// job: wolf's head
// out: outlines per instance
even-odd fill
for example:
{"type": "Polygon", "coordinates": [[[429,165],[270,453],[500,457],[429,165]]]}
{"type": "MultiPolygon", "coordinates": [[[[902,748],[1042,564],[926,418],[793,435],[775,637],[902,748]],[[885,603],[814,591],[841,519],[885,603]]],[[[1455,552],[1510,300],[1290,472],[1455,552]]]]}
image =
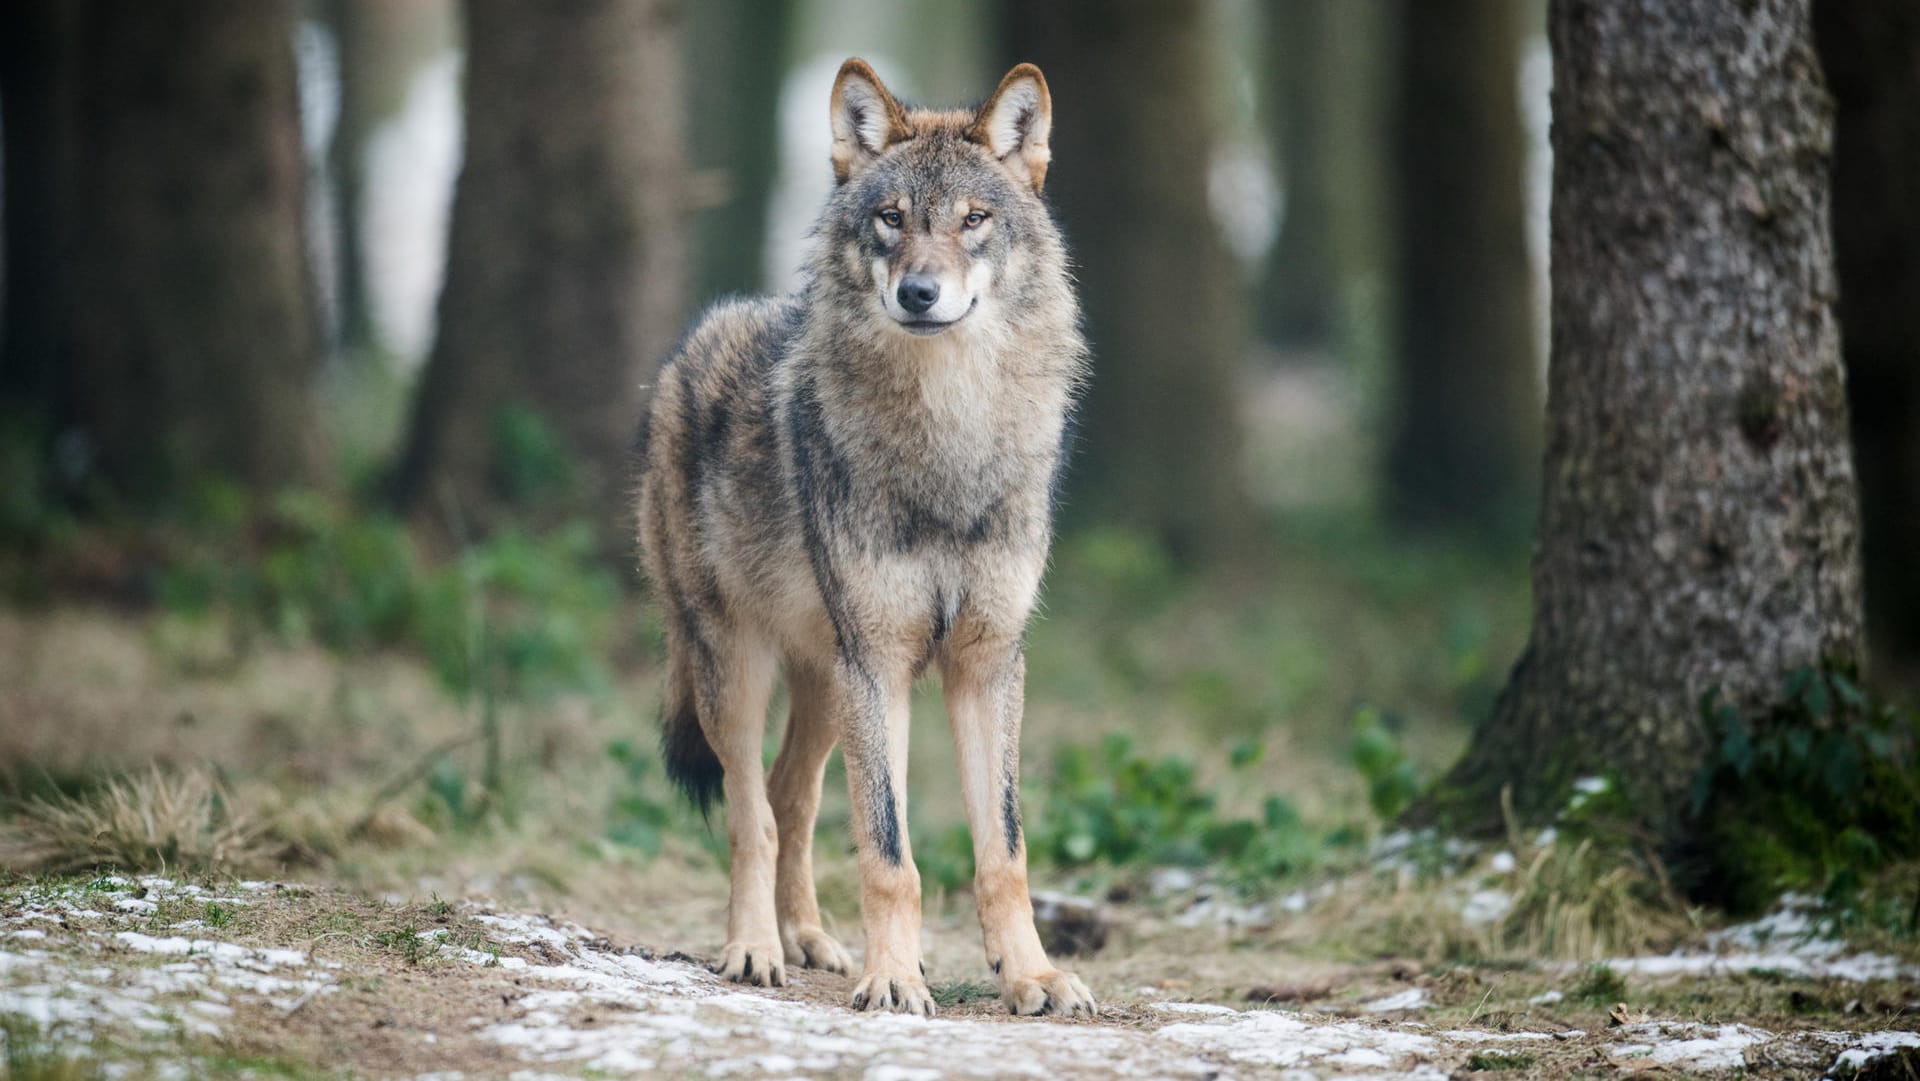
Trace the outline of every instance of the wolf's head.
{"type": "Polygon", "coordinates": [[[1029,63],[1013,67],[986,102],[974,110],[935,111],[906,108],[892,96],[865,61],[850,59],[841,68],[831,93],[832,161],[837,183],[822,223],[819,272],[832,278],[831,285],[861,294],[860,318],[877,332],[931,336],[986,321],[984,309],[1022,301],[1023,295],[1065,277],[1058,236],[1039,196],[1049,163],[1050,94],[1040,70],[1029,63]]]}

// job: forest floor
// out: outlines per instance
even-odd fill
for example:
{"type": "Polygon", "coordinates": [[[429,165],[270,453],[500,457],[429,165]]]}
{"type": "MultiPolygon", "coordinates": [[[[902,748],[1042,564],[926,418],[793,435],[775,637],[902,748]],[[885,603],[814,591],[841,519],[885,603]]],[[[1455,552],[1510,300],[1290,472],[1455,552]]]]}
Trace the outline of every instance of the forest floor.
{"type": "MultiPolygon", "coordinates": [[[[1912,936],[1835,928],[1803,897],[1754,922],[1639,909],[1614,878],[1582,877],[1583,852],[1542,833],[1482,847],[1367,829],[1343,856],[1249,883],[1243,866],[1072,866],[1036,855],[1036,886],[1069,900],[1045,929],[1104,1004],[1096,1020],[1010,1019],[992,992],[964,879],[944,869],[956,802],[937,698],[923,705],[911,777],[915,847],[928,883],[923,947],[940,1010],[935,1020],[853,1013],[850,978],[797,970],[782,990],[728,986],[706,973],[724,927],[726,880],[718,834],[672,803],[646,758],[655,692],[641,663],[604,694],[513,707],[506,718],[508,798],[491,808],[475,795],[474,710],[443,693],[419,659],[391,651],[349,656],[154,613],[70,606],[0,613],[0,865],[20,869],[0,877],[0,1019],[7,1078],[837,1076],[903,1079],[1002,1075],[1223,1077],[1920,1076],[1920,953],[1912,936]],[[49,845],[89,853],[169,816],[214,815],[158,854],[168,872],[106,875],[47,861],[49,845]],[[85,805],[106,818],[60,835],[45,810],[85,805]],[[112,777],[137,798],[112,819],[112,777]]],[[[1188,618],[1231,608],[1211,596],[1126,624],[1140,644],[1069,626],[1037,634],[1027,749],[1030,815],[1037,837],[1061,783],[1046,767],[1058,753],[1115,731],[1134,731],[1143,754],[1185,753],[1224,817],[1284,791],[1310,822],[1343,823],[1365,815],[1367,781],[1348,764],[1350,684],[1382,687],[1416,717],[1397,737],[1424,773],[1454,754],[1465,730],[1439,716],[1485,687],[1485,663],[1512,644],[1460,638],[1459,625],[1510,623],[1397,597],[1390,577],[1360,604],[1328,573],[1282,608],[1249,602],[1259,633],[1188,618]],[[1216,720],[1233,713],[1282,713],[1231,766],[1224,749],[1248,731],[1216,720]],[[1307,647],[1363,656],[1359,671],[1328,665],[1307,647]],[[1124,655],[1098,669],[1072,661],[1080,648],[1124,655]],[[1293,675],[1269,687],[1240,672],[1293,675]],[[1218,666],[1195,677],[1188,653],[1218,666]]],[[[815,851],[827,928],[858,953],[857,882],[836,773],[815,851]]]]}
{"type": "MultiPolygon", "coordinates": [[[[943,1007],[936,1019],[856,1014],[846,1006],[851,978],[799,971],[785,989],[749,989],[720,982],[680,946],[710,938],[703,930],[636,940],[482,900],[406,902],[323,886],[235,880],[188,882],[150,875],[21,883],[0,892],[0,1013],[6,1014],[12,1077],[593,1077],[638,1076],[938,1078],[948,1076],[1196,1077],[1693,1076],[1906,1078],[1920,1062],[1914,967],[1779,944],[1718,955],[1708,950],[1617,962],[1616,971],[1648,973],[1623,1003],[1600,1006],[1579,969],[1435,970],[1407,962],[1354,966],[1315,964],[1221,941],[1207,953],[1172,952],[1178,929],[1146,916],[1086,972],[1109,1000],[1096,1020],[1010,1019],[984,984],[945,947],[932,972],[943,1007]],[[1293,981],[1267,990],[1289,1000],[1282,1006],[1224,1002],[1218,982],[1258,977],[1293,981]]],[[[959,920],[937,919],[929,937],[944,947],[967,934],[959,920]]],[[[720,892],[703,883],[695,887],[713,904],[720,892]]]]}

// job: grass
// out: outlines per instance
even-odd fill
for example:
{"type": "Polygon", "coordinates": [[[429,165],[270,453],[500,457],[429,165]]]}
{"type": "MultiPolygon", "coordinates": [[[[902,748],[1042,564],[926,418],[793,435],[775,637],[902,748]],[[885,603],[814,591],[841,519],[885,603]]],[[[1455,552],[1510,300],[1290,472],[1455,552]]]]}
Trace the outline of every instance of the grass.
{"type": "Polygon", "coordinates": [[[169,771],[153,764],[143,772],[120,777],[87,794],[36,799],[25,804],[18,815],[7,863],[15,868],[53,872],[72,872],[95,869],[185,872],[237,872],[268,863],[272,850],[268,831],[234,800],[208,769],[169,771]]]}
{"type": "Polygon", "coordinates": [[[1472,1054],[1466,1062],[1466,1070],[1478,1072],[1482,1071],[1493,1072],[1525,1070],[1531,1068],[1537,1060],[1532,1055],[1521,1053],[1494,1051],[1479,1051],[1472,1054]]]}
{"type": "Polygon", "coordinates": [[[947,1008],[971,1003],[997,1000],[999,996],[997,988],[989,982],[977,980],[959,980],[934,984],[929,990],[937,1006],[947,1008]]]}
{"type": "Polygon", "coordinates": [[[67,1045],[58,1032],[47,1030],[22,1015],[0,1012],[0,1040],[4,1041],[5,1078],[9,1081],[100,1081],[107,1076],[96,1057],[71,1055],[63,1048],[67,1045]]]}

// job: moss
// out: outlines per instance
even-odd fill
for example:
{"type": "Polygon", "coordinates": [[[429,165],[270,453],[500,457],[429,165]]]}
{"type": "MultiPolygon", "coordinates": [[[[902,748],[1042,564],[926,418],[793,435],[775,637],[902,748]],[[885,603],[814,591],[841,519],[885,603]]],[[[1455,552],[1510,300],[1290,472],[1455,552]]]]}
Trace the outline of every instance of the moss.
{"type": "Polygon", "coordinates": [[[1839,911],[1855,906],[1868,879],[1895,862],[1920,857],[1920,770],[1916,769],[1914,718],[1863,693],[1844,669],[1801,669],[1789,674],[1779,700],[1760,711],[1742,711],[1710,692],[1702,701],[1703,722],[1713,744],[1692,791],[1693,840],[1680,848],[1675,870],[1690,894],[1736,913],[1759,911],[1786,889],[1821,893],[1839,911]]]}

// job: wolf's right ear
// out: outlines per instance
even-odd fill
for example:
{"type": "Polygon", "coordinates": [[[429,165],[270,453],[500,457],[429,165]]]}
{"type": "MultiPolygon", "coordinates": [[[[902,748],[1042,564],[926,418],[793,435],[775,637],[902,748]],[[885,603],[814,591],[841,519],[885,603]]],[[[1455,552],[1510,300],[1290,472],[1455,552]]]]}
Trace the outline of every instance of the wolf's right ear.
{"type": "Polygon", "coordinates": [[[1042,189],[1050,159],[1051,97],[1041,70],[1031,63],[1020,63],[1006,74],[993,94],[979,109],[967,136],[1028,181],[1036,192],[1042,189]]]}
{"type": "Polygon", "coordinates": [[[833,85],[831,107],[833,168],[837,182],[844,182],[871,163],[892,144],[910,134],[904,109],[885,87],[867,63],[857,58],[849,58],[841,67],[833,85]]]}

